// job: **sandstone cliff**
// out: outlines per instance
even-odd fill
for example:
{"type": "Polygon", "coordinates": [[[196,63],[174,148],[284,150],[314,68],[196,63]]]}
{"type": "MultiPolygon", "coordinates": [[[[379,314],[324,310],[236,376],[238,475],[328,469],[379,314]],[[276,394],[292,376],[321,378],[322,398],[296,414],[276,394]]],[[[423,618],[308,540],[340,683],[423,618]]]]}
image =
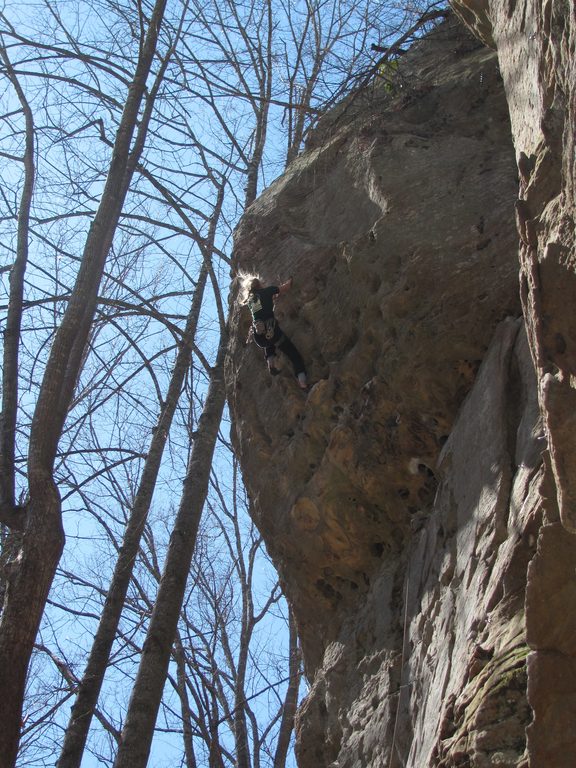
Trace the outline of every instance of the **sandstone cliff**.
{"type": "MultiPolygon", "coordinates": [[[[523,245],[524,304],[529,320],[526,336],[518,294],[518,237],[514,215],[519,180],[525,188],[550,159],[521,149],[520,132],[536,140],[516,113],[509,119],[510,77],[501,78],[497,55],[452,20],[415,46],[402,63],[392,92],[378,83],[323,119],[307,150],[249,209],[236,233],[236,267],[275,285],[293,274],[294,290],[278,301],[278,320],[307,360],[312,387],[306,394],[298,390],[286,360],[281,377],[268,377],[260,349],[244,346],[250,314],[235,302],[227,374],[234,438],[258,523],[295,611],[311,689],[298,718],[298,757],[301,768],[469,766],[573,767],[576,753],[570,720],[574,714],[574,625],[576,539],[560,524],[556,497],[559,490],[563,519],[570,517],[571,469],[563,411],[545,405],[570,395],[571,318],[563,320],[572,287],[554,268],[546,282],[546,314],[535,293],[535,237],[547,238],[524,205],[517,206],[523,245]],[[555,369],[541,361],[550,353],[535,346],[554,342],[555,369]]],[[[498,45],[487,4],[459,8],[488,44],[498,45]]],[[[547,246],[546,256],[569,270],[568,262],[547,246]]],[[[564,224],[554,197],[559,242],[564,224]]],[[[526,205],[552,194],[537,189],[526,205]]]]}

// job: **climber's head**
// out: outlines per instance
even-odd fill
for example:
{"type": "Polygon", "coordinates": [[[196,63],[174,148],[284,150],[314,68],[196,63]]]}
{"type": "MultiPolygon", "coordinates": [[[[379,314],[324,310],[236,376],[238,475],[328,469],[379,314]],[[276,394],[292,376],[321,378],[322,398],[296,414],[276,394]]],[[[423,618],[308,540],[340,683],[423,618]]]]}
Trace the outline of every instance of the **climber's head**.
{"type": "Polygon", "coordinates": [[[253,272],[247,272],[243,270],[239,270],[237,275],[238,283],[238,300],[241,305],[245,305],[247,302],[251,293],[260,289],[263,287],[257,274],[253,272]]]}

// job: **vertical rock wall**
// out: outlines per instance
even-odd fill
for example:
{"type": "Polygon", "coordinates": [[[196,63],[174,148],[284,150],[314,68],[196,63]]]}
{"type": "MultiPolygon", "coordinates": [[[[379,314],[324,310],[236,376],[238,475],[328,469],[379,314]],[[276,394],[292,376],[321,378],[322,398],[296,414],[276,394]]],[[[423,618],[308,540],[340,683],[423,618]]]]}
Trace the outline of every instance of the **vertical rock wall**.
{"type": "Polygon", "coordinates": [[[548,443],[545,511],[547,524],[541,529],[538,554],[530,566],[526,608],[528,639],[532,652],[529,657],[529,695],[535,718],[528,734],[532,766],[576,766],[576,737],[571,724],[576,717],[576,630],[573,619],[575,602],[574,564],[576,552],[576,540],[566,535],[563,529],[576,533],[576,353],[576,197],[576,5],[564,0],[454,0],[454,6],[469,25],[497,50],[509,108],[520,182],[516,213],[520,238],[520,271],[523,303],[531,350],[536,366],[539,403],[548,443]]]}

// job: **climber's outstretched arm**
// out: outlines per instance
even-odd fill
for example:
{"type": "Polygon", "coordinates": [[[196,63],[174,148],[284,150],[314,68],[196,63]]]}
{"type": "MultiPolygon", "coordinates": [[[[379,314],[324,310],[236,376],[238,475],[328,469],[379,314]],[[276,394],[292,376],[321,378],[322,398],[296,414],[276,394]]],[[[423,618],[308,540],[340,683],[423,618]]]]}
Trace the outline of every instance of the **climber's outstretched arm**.
{"type": "Polygon", "coordinates": [[[279,294],[280,296],[286,293],[291,289],[293,283],[293,279],[291,276],[285,283],[279,286],[279,294]]]}

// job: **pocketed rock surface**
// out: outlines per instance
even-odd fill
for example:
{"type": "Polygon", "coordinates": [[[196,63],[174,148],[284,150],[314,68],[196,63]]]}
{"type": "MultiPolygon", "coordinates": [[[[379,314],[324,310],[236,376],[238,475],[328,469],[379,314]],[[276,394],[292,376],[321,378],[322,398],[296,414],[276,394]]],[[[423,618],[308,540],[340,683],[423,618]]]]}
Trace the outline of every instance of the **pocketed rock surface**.
{"type": "Polygon", "coordinates": [[[518,284],[518,237],[514,217],[519,178],[506,102],[496,55],[452,20],[413,47],[401,63],[391,91],[378,81],[322,119],[306,150],[250,207],[236,232],[235,267],[272,285],[294,277],[293,291],[278,300],[276,317],[306,359],[311,387],[300,392],[285,359],[281,376],[269,377],[260,349],[246,343],[250,313],[233,297],[227,376],[234,440],[258,524],[296,616],[310,689],[299,713],[297,753],[300,768],[471,766],[563,767],[574,746],[569,732],[552,751],[543,727],[558,714],[549,675],[570,690],[564,659],[573,657],[571,618],[563,618],[576,599],[575,540],[561,524],[538,403],[538,387],[521,313],[518,284]],[[534,663],[535,646],[552,651],[534,663]]]}

